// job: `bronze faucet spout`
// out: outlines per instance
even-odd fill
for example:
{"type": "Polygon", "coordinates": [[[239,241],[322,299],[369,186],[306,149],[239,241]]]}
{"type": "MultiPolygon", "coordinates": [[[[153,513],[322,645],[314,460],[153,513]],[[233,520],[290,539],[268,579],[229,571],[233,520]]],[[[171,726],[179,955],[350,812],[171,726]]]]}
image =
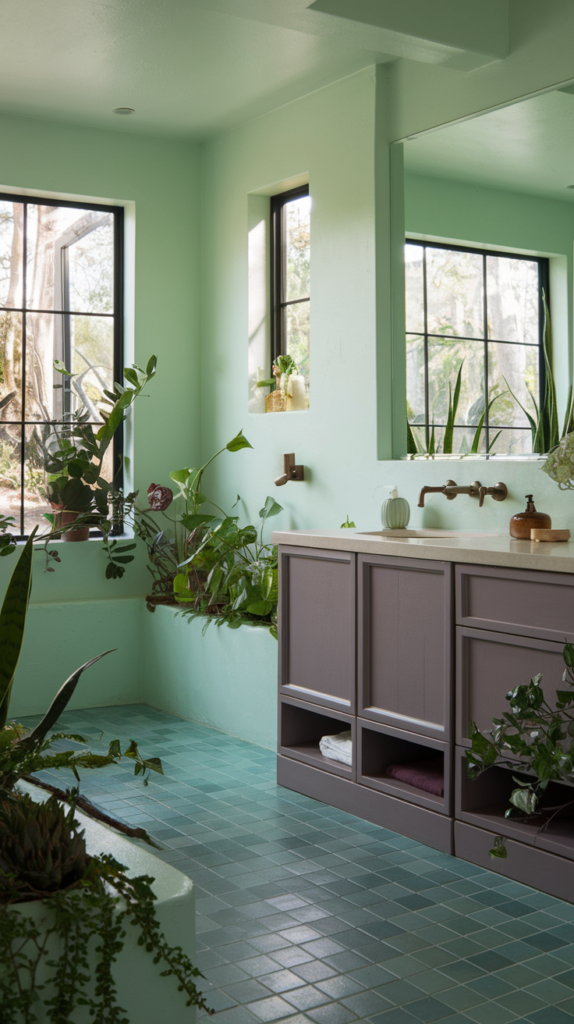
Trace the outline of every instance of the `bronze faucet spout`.
{"type": "Polygon", "coordinates": [[[421,489],[419,497],[418,507],[424,508],[424,499],[426,494],[433,493],[444,493],[445,488],[444,486],[436,487],[429,486],[425,486],[421,489]]]}
{"type": "Polygon", "coordinates": [[[418,507],[424,507],[424,499],[426,494],[433,493],[442,493],[451,501],[459,491],[455,490],[457,486],[453,480],[448,480],[445,485],[436,487],[426,486],[421,489],[419,497],[418,507]]]}

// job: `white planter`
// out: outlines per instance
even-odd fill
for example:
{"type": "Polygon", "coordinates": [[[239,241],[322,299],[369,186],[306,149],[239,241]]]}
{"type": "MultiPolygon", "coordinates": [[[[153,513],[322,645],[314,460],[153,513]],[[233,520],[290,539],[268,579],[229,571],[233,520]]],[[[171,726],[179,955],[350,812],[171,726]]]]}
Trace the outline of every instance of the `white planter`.
{"type": "Polygon", "coordinates": [[[144,608],[142,633],[146,671],[143,699],[148,704],[180,717],[216,728],[235,737],[275,750],[277,730],[277,642],[264,627],[244,625],[235,630],[211,622],[204,635],[205,619],[201,618],[190,620],[178,614],[178,609],[168,606],[158,606],[152,615],[144,608]]]}
{"type": "MultiPolygon", "coordinates": [[[[146,874],[156,878],[152,887],[157,897],[156,912],[162,930],[171,946],[180,946],[193,962],[195,947],[195,900],[193,883],[189,878],[157,858],[147,850],[78,811],[77,816],[85,830],[87,849],[90,854],[108,853],[127,868],[130,876],[146,874]]],[[[185,1007],[186,996],[177,990],[177,980],[173,977],[159,977],[166,964],[153,965],[153,955],[137,945],[138,932],[127,922],[123,951],[118,956],[114,970],[117,987],[117,1001],[126,1011],[126,1015],[132,1024],[157,1024],[163,1020],[172,1024],[195,1024],[195,1007],[185,1007]]],[[[18,912],[32,916],[37,923],[48,920],[48,912],[43,902],[20,904],[18,912]]],[[[73,1014],[73,1024],[88,1024],[93,1021],[87,1008],[79,1007],[73,1014]]],[[[49,794],[22,783],[21,788],[42,799],[49,794]]],[[[44,967],[37,980],[42,983],[49,977],[49,970],[44,967]]],[[[47,1024],[47,1015],[35,1008],[40,1024],[47,1024]]],[[[95,955],[90,951],[90,960],[95,966],[95,955]]]]}

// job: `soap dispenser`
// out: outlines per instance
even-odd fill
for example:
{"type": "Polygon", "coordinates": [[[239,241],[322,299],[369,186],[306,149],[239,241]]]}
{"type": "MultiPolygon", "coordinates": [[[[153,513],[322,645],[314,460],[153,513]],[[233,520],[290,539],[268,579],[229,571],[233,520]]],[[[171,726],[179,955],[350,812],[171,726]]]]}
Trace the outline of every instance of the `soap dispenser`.
{"type": "Polygon", "coordinates": [[[408,502],[403,498],[398,496],[398,491],[396,487],[391,491],[391,497],[384,502],[381,511],[381,517],[383,526],[388,529],[403,529],[407,527],[410,517],[410,508],[408,502]]]}
{"type": "Polygon", "coordinates": [[[552,525],[551,517],[547,513],[537,512],[535,507],[532,494],[526,496],[527,502],[526,510],[513,516],[510,521],[510,536],[516,539],[528,540],[532,539],[530,533],[532,528],[539,529],[550,529],[552,525]]]}

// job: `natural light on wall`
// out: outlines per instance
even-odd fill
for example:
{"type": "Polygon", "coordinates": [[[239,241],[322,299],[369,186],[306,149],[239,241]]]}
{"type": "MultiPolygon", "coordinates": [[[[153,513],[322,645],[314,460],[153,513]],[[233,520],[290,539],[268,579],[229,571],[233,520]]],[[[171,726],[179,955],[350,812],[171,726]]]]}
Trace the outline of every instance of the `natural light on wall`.
{"type": "Polygon", "coordinates": [[[288,191],[268,196],[250,195],[248,208],[249,230],[248,238],[249,334],[249,411],[254,413],[305,412],[309,406],[310,358],[310,225],[311,203],[307,184],[288,191]]]}

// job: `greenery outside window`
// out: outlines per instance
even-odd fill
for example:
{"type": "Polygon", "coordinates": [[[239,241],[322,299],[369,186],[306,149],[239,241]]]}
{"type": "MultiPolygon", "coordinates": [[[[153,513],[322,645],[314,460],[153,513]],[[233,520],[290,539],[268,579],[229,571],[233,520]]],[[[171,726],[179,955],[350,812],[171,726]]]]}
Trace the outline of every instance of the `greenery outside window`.
{"type": "Polygon", "coordinates": [[[424,453],[445,451],[445,433],[452,408],[457,376],[460,370],[460,394],[453,427],[451,453],[470,453],[483,417],[477,452],[496,454],[528,454],[532,452],[532,433],[525,409],[534,417],[544,392],[544,361],[543,342],[544,314],[543,293],[548,294],[549,260],[540,257],[408,239],[405,248],[407,403],[408,420],[418,451],[424,453]]]}
{"type": "MultiPolygon", "coordinates": [[[[99,409],[104,390],[112,390],[114,380],[122,380],[123,354],[122,336],[123,328],[123,208],[0,193],[0,513],[16,517],[15,532],[24,537],[52,511],[43,494],[45,479],[41,444],[79,411],[95,426],[103,422],[99,409]],[[74,376],[67,378],[54,370],[54,360],[59,360],[74,376]]],[[[120,486],[122,432],[120,427],[106,476],[120,486]]]]}
{"type": "Polygon", "coordinates": [[[307,393],[309,386],[310,336],[310,212],[311,204],[308,185],[271,197],[271,355],[274,363],[281,356],[291,356],[304,380],[307,393]]]}

